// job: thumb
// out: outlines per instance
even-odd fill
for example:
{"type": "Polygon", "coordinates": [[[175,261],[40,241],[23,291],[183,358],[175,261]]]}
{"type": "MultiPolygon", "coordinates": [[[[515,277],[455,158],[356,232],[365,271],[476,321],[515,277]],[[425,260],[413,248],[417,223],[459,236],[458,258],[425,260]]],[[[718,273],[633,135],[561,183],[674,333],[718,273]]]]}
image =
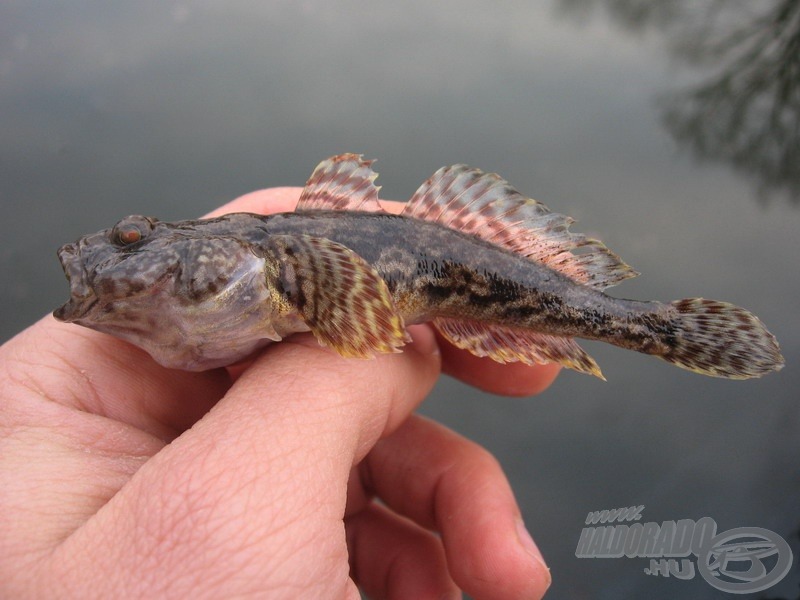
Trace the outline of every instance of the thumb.
{"type": "Polygon", "coordinates": [[[306,335],[269,348],[236,382],[221,401],[193,427],[149,460],[103,510],[57,549],[52,564],[59,564],[60,553],[73,558],[63,563],[74,565],[76,552],[85,558],[85,567],[58,574],[75,586],[104,580],[90,576],[89,571],[118,573],[116,579],[103,583],[132,595],[153,594],[153,582],[171,581],[189,586],[200,578],[219,589],[208,589],[208,595],[266,594],[277,585],[301,590],[300,597],[330,596],[331,580],[350,585],[343,522],[350,469],[382,436],[395,429],[432,388],[441,367],[433,335],[428,327],[413,327],[414,342],[398,354],[382,355],[371,361],[344,360],[306,335]]]}

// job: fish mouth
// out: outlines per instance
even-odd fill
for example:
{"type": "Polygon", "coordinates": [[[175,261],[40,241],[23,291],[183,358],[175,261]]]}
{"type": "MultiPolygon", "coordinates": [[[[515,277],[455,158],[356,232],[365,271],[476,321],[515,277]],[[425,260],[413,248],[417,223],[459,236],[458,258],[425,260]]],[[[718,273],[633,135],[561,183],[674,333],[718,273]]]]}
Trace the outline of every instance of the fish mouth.
{"type": "Polygon", "coordinates": [[[66,278],[70,285],[70,299],[54,311],[53,315],[57,320],[65,322],[74,322],[87,314],[97,301],[97,297],[86,282],[87,276],[81,262],[79,250],[76,244],[66,244],[59,249],[57,254],[66,278]]]}

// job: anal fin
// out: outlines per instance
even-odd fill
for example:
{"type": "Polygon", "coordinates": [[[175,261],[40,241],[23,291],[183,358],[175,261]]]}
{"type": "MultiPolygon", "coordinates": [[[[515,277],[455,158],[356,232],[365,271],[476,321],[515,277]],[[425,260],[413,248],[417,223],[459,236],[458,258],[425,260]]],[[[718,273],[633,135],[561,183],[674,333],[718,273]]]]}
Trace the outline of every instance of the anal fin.
{"type": "Polygon", "coordinates": [[[571,338],[540,333],[520,328],[515,328],[489,324],[476,321],[444,318],[436,318],[434,322],[435,327],[450,343],[475,355],[489,357],[500,363],[519,362],[530,365],[554,362],[583,373],[590,374],[605,380],[597,363],[571,338]]]}
{"type": "Polygon", "coordinates": [[[281,235],[270,238],[268,250],[277,260],[279,267],[278,280],[283,298],[300,316],[321,344],[332,348],[345,357],[370,358],[376,353],[396,352],[410,339],[387,286],[376,270],[349,248],[328,239],[304,235],[281,235]]]}

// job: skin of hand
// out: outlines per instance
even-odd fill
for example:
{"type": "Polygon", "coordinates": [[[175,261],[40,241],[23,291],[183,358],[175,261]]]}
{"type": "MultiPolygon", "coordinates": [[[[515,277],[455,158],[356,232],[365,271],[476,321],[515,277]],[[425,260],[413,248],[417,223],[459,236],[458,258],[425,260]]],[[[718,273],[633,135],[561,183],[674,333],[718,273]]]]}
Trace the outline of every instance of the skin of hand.
{"type": "MultiPolygon", "coordinates": [[[[165,370],[140,350],[115,338],[46,317],[0,347],[0,596],[11,598],[359,598],[357,586],[372,598],[459,598],[462,590],[479,600],[540,598],[550,584],[550,574],[524,526],[514,496],[497,461],[483,448],[413,412],[431,389],[442,370],[470,384],[502,395],[532,395],[549,386],[559,370],[554,366],[502,365],[470,355],[438,340],[429,326],[411,326],[413,341],[401,352],[366,361],[343,359],[305,334],[269,346],[245,365],[199,373],[165,370]]],[[[293,210],[300,188],[276,188],[247,194],[211,214],[241,211],[268,213],[293,210]]],[[[384,203],[387,209],[397,213],[403,205],[384,203]]]]}

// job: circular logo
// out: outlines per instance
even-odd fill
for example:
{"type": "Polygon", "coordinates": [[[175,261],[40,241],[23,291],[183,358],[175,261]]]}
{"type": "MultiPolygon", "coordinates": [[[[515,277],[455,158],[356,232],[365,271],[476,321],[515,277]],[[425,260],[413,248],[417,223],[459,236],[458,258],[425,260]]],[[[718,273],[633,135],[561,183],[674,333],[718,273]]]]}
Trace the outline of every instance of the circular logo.
{"type": "Polygon", "coordinates": [[[697,566],[700,574],[712,586],[725,592],[736,594],[752,593],[767,589],[782,579],[788,572],[792,564],[792,552],[788,544],[781,536],[767,529],[752,527],[742,527],[728,530],[717,535],[708,541],[708,546],[699,553],[697,566]]]}

